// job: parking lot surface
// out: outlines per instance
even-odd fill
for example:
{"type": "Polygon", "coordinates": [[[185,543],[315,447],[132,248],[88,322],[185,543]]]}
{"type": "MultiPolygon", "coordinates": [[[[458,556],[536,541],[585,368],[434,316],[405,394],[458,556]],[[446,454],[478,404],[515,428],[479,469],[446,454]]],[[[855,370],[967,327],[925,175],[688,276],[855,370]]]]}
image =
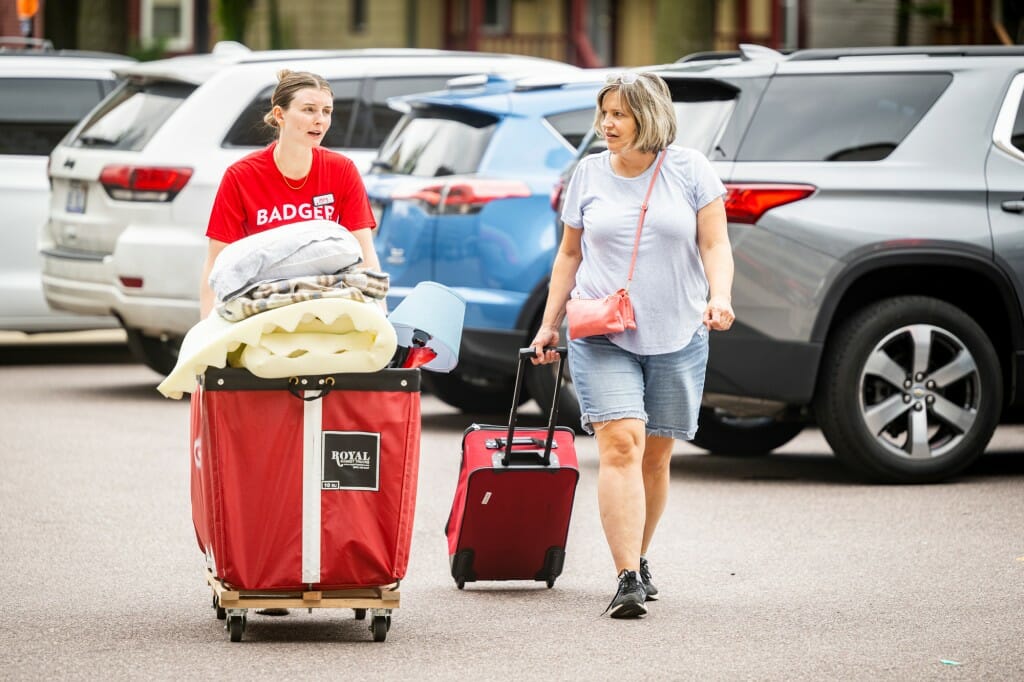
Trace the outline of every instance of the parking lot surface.
{"type": "Polygon", "coordinates": [[[387,642],[377,643],[350,611],[293,612],[283,619],[251,615],[243,643],[231,643],[212,610],[190,518],[188,483],[188,404],[159,397],[154,372],[132,362],[117,344],[80,347],[6,344],[0,369],[0,539],[1,635],[5,679],[185,679],[189,678],[312,679],[347,676],[402,680],[664,679],[1020,679],[1024,673],[1021,581],[1024,577],[1024,427],[1001,426],[987,454],[964,475],[949,483],[927,486],[868,486],[852,482],[816,430],[807,432],[773,456],[751,459],[713,457],[680,443],[673,466],[669,505],[649,560],[662,596],[643,621],[614,621],[601,615],[616,586],[600,527],[596,501],[597,451],[591,438],[577,440],[582,470],[563,574],[550,591],[541,583],[475,583],[458,592],[449,574],[443,530],[456,481],[462,430],[472,421],[495,423],[504,415],[463,415],[425,395],[418,500],[410,566],[387,642]]]}

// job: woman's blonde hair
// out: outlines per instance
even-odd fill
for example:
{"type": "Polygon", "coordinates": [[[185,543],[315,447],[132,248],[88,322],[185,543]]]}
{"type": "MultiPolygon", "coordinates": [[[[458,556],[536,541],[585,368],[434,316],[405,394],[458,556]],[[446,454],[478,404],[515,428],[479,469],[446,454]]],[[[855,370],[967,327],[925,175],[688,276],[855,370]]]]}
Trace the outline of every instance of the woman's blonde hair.
{"type": "Polygon", "coordinates": [[[669,89],[664,80],[654,73],[646,72],[626,72],[608,77],[608,82],[597,94],[597,110],[594,123],[594,128],[599,136],[604,136],[601,125],[603,100],[611,92],[618,92],[622,106],[635,118],[637,130],[633,148],[642,152],[657,152],[672,144],[676,137],[676,117],[669,89]]]}
{"type": "Polygon", "coordinates": [[[271,109],[264,115],[264,122],[271,127],[276,129],[279,125],[273,115],[274,107],[280,106],[284,110],[288,109],[297,92],[303,89],[310,88],[326,91],[333,97],[333,93],[329,84],[323,77],[309,72],[300,72],[283,69],[277,73],[278,83],[271,97],[271,109]]]}

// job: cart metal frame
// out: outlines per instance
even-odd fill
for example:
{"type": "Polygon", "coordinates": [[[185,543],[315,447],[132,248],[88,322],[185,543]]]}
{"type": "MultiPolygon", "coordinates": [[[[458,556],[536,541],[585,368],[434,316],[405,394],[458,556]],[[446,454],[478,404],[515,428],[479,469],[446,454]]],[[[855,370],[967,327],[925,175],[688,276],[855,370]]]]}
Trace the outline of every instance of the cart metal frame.
{"type": "Polygon", "coordinates": [[[242,590],[236,589],[217,578],[207,567],[206,580],[213,593],[212,604],[218,619],[225,620],[225,627],[232,642],[241,642],[246,626],[248,609],[288,608],[293,609],[339,608],[353,609],[357,620],[365,619],[368,611],[371,616],[369,627],[375,641],[384,641],[391,623],[391,612],[400,607],[400,594],[397,583],[387,586],[337,590],[300,590],[288,591],[242,590]]]}

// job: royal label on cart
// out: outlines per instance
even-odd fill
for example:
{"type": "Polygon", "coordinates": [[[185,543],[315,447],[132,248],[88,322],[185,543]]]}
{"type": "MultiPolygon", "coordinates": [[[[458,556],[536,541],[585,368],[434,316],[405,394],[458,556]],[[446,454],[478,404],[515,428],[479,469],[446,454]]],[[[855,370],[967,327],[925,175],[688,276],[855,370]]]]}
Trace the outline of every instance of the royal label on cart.
{"type": "Polygon", "coordinates": [[[325,431],[323,434],[321,490],[350,490],[379,491],[380,441],[380,433],[325,431]]]}

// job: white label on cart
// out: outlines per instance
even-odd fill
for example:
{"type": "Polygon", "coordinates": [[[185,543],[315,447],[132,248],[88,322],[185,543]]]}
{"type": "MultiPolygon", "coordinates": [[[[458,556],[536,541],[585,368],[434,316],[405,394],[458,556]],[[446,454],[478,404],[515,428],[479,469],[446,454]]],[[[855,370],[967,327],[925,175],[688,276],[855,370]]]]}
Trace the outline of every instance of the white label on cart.
{"type": "Polygon", "coordinates": [[[321,486],[323,490],[350,490],[379,491],[380,433],[358,432],[324,431],[323,436],[321,486]]]}
{"type": "MultiPolygon", "coordinates": [[[[302,583],[312,584],[320,582],[321,544],[321,528],[320,451],[322,423],[322,399],[303,402],[303,427],[302,544],[302,583]]],[[[304,397],[309,398],[320,394],[315,391],[304,391],[304,397]]]]}

